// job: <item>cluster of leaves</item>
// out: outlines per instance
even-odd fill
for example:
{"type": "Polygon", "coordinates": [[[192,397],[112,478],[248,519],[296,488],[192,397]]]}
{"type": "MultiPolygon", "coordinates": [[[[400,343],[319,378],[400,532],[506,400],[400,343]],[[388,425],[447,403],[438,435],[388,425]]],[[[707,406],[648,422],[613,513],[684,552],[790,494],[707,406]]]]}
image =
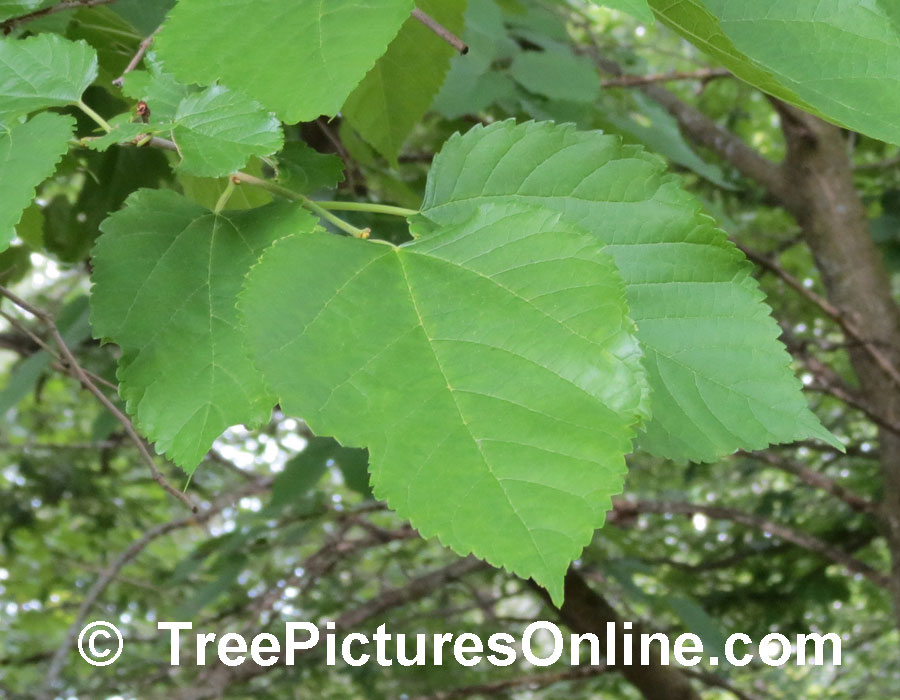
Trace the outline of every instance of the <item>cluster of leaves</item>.
{"type": "MultiPolygon", "coordinates": [[[[0,41],[0,181],[0,242],[8,247],[43,181],[66,164],[74,137],[86,158],[130,159],[161,144],[173,152],[161,173],[99,203],[52,200],[38,215],[80,224],[77,208],[112,212],[93,252],[91,315],[94,336],[120,345],[119,390],[138,428],[178,465],[191,473],[223,430],[235,424],[261,425],[276,403],[320,434],[369,452],[373,491],[425,535],[536,580],[561,602],[563,574],[604,521],[611,497],[622,489],[626,455],[636,447],[667,459],[709,461],[738,450],[814,437],[840,445],[809,411],[749,264],[659,158],[632,143],[659,140],[659,132],[624,124],[629,140],[550,121],[591,108],[602,92],[591,58],[575,54],[560,37],[534,31],[547,9],[522,5],[507,43],[488,41],[490,24],[509,21],[494,3],[387,0],[371,5],[335,0],[327,5],[271,0],[231,3],[226,22],[216,0],[181,0],[167,16],[144,68],[126,74],[122,94],[150,108],[140,120],[128,108],[106,120],[97,113],[117,97],[86,104],[95,81],[115,74],[109,46],[86,25],[0,41]],[[391,164],[431,104],[449,119],[498,103],[514,116],[524,112],[540,121],[480,125],[448,139],[428,172],[424,201],[410,212],[409,240],[400,245],[372,239],[328,212],[347,203],[310,200],[344,178],[340,161],[303,146],[293,125],[340,113],[344,125],[391,164]],[[424,10],[472,44],[461,57],[409,13],[424,10]],[[92,135],[67,112],[74,104],[103,131],[92,135]],[[335,223],[358,238],[337,238],[323,224],[335,223]]],[[[841,4],[655,0],[613,3],[648,20],[654,14],[764,91],[876,137],[897,141],[896,120],[888,119],[900,33],[890,3],[867,3],[846,14],[841,4]]],[[[683,146],[681,160],[711,180],[723,177],[683,146]]],[[[35,4],[2,6],[3,19],[35,4]]],[[[112,26],[128,20],[110,10],[102,17],[112,26]]]]}

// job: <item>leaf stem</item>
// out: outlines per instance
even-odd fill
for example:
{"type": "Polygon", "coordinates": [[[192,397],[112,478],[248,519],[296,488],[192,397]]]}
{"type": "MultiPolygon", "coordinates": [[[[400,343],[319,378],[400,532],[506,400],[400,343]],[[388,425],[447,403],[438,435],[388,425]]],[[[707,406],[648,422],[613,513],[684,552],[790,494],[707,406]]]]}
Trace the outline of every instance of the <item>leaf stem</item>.
{"type": "Polygon", "coordinates": [[[81,111],[83,112],[102,128],[107,133],[111,132],[113,128],[106,120],[81,100],[79,100],[76,104],[81,111]]]}
{"type": "Polygon", "coordinates": [[[361,202],[329,201],[318,201],[317,204],[323,208],[332,211],[356,211],[397,216],[406,218],[418,214],[418,210],[410,209],[389,205],[361,202]]]}
{"type": "Polygon", "coordinates": [[[371,232],[369,229],[360,229],[339,218],[318,203],[298,193],[271,182],[243,172],[238,172],[233,175],[235,180],[251,185],[259,187],[280,196],[297,202],[321,218],[329,222],[339,229],[354,237],[364,239],[368,238],[371,232]]]}
{"type": "Polygon", "coordinates": [[[217,201],[214,211],[217,215],[224,209],[231,197],[235,189],[237,183],[234,178],[229,178],[225,189],[217,201]]]}

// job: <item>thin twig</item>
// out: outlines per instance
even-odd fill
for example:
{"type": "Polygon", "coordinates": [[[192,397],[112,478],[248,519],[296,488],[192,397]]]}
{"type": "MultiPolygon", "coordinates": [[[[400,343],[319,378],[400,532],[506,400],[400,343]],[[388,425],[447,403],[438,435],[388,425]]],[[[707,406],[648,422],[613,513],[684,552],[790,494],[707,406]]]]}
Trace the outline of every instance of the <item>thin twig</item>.
{"type": "Polygon", "coordinates": [[[123,87],[125,76],[129,73],[136,69],[148,50],[160,28],[157,28],[140,43],[137,51],[119,77],[113,80],[112,84],[117,87],[123,87]]]}
{"type": "Polygon", "coordinates": [[[37,10],[15,17],[10,18],[0,23],[0,30],[4,35],[8,35],[19,25],[47,16],[60,12],[75,9],[82,9],[111,4],[117,0],[67,0],[56,5],[37,10]]]}
{"type": "Polygon", "coordinates": [[[193,512],[197,512],[198,508],[191,498],[170,484],[158,469],[145,443],[134,427],[130,419],[121,412],[116,406],[97,386],[88,374],[80,365],[62,337],[51,315],[25,301],[9,290],[0,285],[0,295],[12,301],[15,305],[33,315],[46,325],[62,356],[60,360],[63,367],[75,378],[120,422],[128,436],[138,449],[143,460],[149,468],[153,479],[168,493],[181,502],[193,512]]]}
{"type": "MultiPolygon", "coordinates": [[[[39,349],[46,351],[55,361],[53,368],[64,373],[69,374],[68,370],[65,366],[60,356],[45,342],[14,317],[1,310],[0,311],[0,316],[9,322],[11,325],[24,334],[37,345],[39,349]]],[[[109,388],[114,391],[118,391],[118,386],[101,377],[84,369],[86,375],[93,381],[109,388]]]]}
{"type": "Polygon", "coordinates": [[[702,69],[691,72],[677,72],[643,75],[624,75],[603,81],[602,86],[607,88],[616,87],[638,87],[658,83],[682,81],[697,80],[705,82],[710,80],[732,76],[731,72],[726,69],[702,69]]]}
{"type": "Polygon", "coordinates": [[[417,8],[412,11],[412,16],[423,24],[455,49],[462,55],[468,54],[469,49],[468,45],[461,39],[429,15],[417,8]]]}
{"type": "Polygon", "coordinates": [[[861,513],[875,514],[877,510],[875,504],[844,487],[832,479],[817,471],[810,469],[801,463],[767,451],[744,453],[770,466],[795,476],[809,486],[823,491],[841,500],[854,510],[861,513]]]}

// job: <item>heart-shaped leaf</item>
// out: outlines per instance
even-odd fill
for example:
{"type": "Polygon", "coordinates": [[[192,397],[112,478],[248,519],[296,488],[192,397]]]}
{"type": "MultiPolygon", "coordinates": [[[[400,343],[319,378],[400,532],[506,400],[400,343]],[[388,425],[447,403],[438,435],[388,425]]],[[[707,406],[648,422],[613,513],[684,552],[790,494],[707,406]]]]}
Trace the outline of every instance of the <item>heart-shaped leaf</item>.
{"type": "Polygon", "coordinates": [[[511,205],[484,208],[463,224],[399,247],[320,234],[301,234],[276,242],[250,272],[239,303],[250,352],[287,413],[303,418],[317,434],[333,436],[344,445],[369,448],[374,492],[426,536],[436,535],[456,552],[475,554],[545,586],[559,603],[565,570],[603,523],[612,495],[620,491],[634,427],[640,421],[646,388],[622,284],[613,262],[597,240],[544,209],[511,205]],[[272,305],[273,298],[297,302],[272,305]]]}

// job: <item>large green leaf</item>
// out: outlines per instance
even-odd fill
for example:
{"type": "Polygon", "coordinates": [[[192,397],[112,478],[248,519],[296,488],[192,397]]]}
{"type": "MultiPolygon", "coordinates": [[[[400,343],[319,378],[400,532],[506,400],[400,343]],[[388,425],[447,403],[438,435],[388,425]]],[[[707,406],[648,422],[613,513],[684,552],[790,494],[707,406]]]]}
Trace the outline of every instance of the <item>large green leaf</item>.
{"type": "Polygon", "coordinates": [[[235,0],[224,5],[218,0],[179,0],[155,43],[167,68],[186,83],[212,84],[218,80],[255,98],[288,123],[313,120],[319,116],[336,114],[347,97],[384,52],[414,7],[413,0],[382,0],[364,3],[353,0],[304,1],[290,0],[235,0]]]}
{"type": "Polygon", "coordinates": [[[215,214],[168,190],[141,190],[129,198],[124,209],[106,220],[94,252],[92,319],[95,336],[118,343],[125,353],[118,369],[122,395],[140,430],[176,463],[192,472],[214,440],[228,426],[238,423],[258,423],[267,419],[273,402],[245,353],[237,324],[235,299],[244,275],[265,247],[274,240],[296,231],[312,231],[316,219],[294,204],[274,204],[253,210],[215,214]]]}
{"type": "Polygon", "coordinates": [[[507,121],[452,137],[433,163],[422,212],[438,224],[450,225],[464,220],[481,205],[508,202],[531,203],[553,208],[606,243],[624,278],[652,386],[652,420],[638,444],[658,455],[708,461],[741,448],[754,449],[813,436],[836,442],[808,409],[799,383],[790,370],[790,357],[777,339],[780,332],[751,274],[751,266],[681,185],[677,177],[666,175],[664,162],[635,146],[622,146],[618,138],[597,132],[577,132],[573,126],[531,122],[519,126],[507,121]]]}
{"type": "Polygon", "coordinates": [[[748,3],[729,0],[651,0],[651,4],[662,20],[743,79],[774,95],[844,126],[892,143],[900,143],[900,73],[900,34],[895,0],[754,0],[748,3]]]}
{"type": "Polygon", "coordinates": [[[432,237],[398,247],[319,234],[294,236],[277,242],[251,271],[239,303],[253,357],[287,413],[302,417],[318,435],[332,435],[345,446],[368,447],[374,492],[427,537],[436,535],[459,554],[473,553],[545,586],[559,603],[565,570],[603,523],[612,495],[620,491],[634,425],[638,422],[645,386],[620,279],[612,261],[596,241],[549,210],[529,207],[484,207],[461,226],[447,228],[432,237]],[[303,303],[271,304],[276,297],[303,303]]]}
{"type": "Polygon", "coordinates": [[[173,137],[183,159],[178,168],[194,176],[213,177],[227,175],[242,168],[252,156],[266,156],[280,150],[283,144],[283,135],[279,121],[256,102],[221,86],[214,86],[200,93],[185,97],[177,107],[173,137]]]}
{"type": "MultiPolygon", "coordinates": [[[[425,113],[443,83],[455,52],[454,48],[436,36],[417,19],[409,17],[387,50],[348,99],[341,112],[361,136],[391,161],[395,160],[409,134],[425,113]]],[[[418,0],[417,6],[454,33],[461,33],[466,0],[418,0]]]]}
{"type": "Polygon", "coordinates": [[[15,228],[23,212],[34,199],[36,187],[53,173],[60,158],[67,152],[75,121],[68,117],[54,114],[39,114],[26,123],[16,124],[7,130],[0,126],[0,251],[5,250],[13,238],[15,228]]]}
{"type": "Polygon", "coordinates": [[[0,124],[16,116],[47,107],[68,105],[79,101],[84,91],[96,79],[98,69],[96,52],[84,41],[73,42],[54,34],[42,34],[22,40],[6,39],[0,41],[0,124]]]}

